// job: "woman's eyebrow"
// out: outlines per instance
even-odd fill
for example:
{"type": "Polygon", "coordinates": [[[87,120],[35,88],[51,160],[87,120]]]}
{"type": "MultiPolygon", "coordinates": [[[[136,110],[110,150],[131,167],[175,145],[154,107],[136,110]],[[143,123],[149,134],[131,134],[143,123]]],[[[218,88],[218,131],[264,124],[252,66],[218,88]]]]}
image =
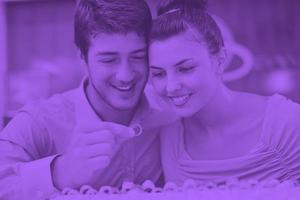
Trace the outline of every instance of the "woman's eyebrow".
{"type": "MultiPolygon", "coordinates": [[[[187,58],[185,59],[184,59],[178,62],[174,65],[174,67],[179,66],[193,59],[191,58],[187,58]]],[[[158,69],[162,69],[162,68],[152,65],[148,66],[151,68],[158,69]]]]}
{"type": "Polygon", "coordinates": [[[174,66],[178,66],[185,63],[186,62],[191,61],[189,60],[193,60],[191,58],[187,58],[185,59],[184,59],[176,63],[174,66]]]}

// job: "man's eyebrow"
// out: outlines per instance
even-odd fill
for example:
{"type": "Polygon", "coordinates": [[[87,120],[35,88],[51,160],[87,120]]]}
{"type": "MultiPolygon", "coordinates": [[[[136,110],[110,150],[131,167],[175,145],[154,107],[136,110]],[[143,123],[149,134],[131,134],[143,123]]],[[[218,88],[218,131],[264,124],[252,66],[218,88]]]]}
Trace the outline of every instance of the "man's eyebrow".
{"type": "Polygon", "coordinates": [[[151,65],[148,67],[152,68],[157,69],[163,69],[161,68],[156,66],[151,65]]]}
{"type": "Polygon", "coordinates": [[[174,66],[178,66],[185,63],[186,62],[191,61],[189,60],[193,60],[190,58],[186,58],[188,59],[184,59],[176,63],[174,66]]]}
{"type": "Polygon", "coordinates": [[[147,47],[139,49],[138,49],[131,52],[131,54],[134,54],[142,52],[147,52],[147,47]]]}
{"type": "Polygon", "coordinates": [[[114,52],[99,52],[95,55],[100,56],[111,56],[118,55],[118,53],[114,52]]]}

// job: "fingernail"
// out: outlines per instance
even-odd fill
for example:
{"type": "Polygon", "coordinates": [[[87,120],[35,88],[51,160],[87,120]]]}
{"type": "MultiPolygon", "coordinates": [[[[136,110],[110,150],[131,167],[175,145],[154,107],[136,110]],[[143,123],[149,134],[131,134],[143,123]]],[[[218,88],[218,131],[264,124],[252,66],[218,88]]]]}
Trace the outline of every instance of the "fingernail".
{"type": "Polygon", "coordinates": [[[133,129],[134,133],[134,136],[138,136],[142,134],[142,128],[140,124],[133,124],[129,126],[133,129]]]}

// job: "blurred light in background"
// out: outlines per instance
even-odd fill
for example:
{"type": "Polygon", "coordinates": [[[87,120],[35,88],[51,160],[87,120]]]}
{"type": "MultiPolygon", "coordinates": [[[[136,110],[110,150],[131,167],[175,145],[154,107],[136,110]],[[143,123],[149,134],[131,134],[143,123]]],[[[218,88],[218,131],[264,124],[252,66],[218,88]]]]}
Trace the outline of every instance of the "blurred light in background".
{"type": "Polygon", "coordinates": [[[6,107],[6,99],[7,95],[6,80],[7,60],[6,43],[6,28],[7,30],[6,23],[6,15],[4,3],[0,3],[0,131],[2,126],[3,128],[4,122],[4,117],[7,110],[6,107]]]}

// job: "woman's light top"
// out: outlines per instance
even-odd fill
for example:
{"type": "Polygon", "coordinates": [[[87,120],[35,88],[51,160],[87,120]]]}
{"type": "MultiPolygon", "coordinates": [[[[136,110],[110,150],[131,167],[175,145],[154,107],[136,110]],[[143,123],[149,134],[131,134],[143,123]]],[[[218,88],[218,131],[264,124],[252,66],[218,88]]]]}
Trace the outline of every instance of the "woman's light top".
{"type": "Polygon", "coordinates": [[[259,181],[273,179],[285,180],[290,179],[295,179],[300,180],[300,105],[293,102],[280,95],[276,94],[268,98],[266,111],[264,115],[261,119],[262,127],[259,131],[261,131],[260,138],[257,144],[245,155],[228,159],[218,160],[193,160],[186,150],[184,139],[184,130],[187,128],[183,121],[178,121],[166,127],[161,135],[161,147],[163,167],[166,181],[171,181],[181,185],[187,179],[193,179],[200,183],[207,182],[211,182],[222,183],[227,180],[233,178],[242,179],[254,179],[259,181]]]}

